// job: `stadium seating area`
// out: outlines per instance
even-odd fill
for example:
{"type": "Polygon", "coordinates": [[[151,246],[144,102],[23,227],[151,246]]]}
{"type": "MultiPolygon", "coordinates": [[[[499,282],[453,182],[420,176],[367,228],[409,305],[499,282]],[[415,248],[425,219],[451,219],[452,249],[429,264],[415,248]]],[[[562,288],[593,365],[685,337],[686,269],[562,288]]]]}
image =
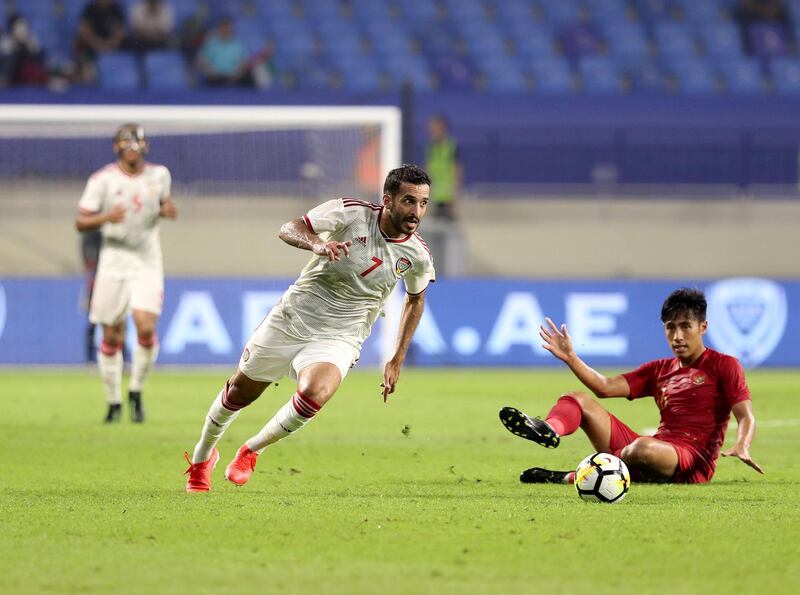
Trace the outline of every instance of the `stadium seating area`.
{"type": "MultiPolygon", "coordinates": [[[[223,14],[235,18],[237,35],[253,53],[271,46],[275,86],[286,89],[340,89],[357,92],[390,91],[409,81],[418,90],[474,90],[487,93],[576,94],[598,95],[660,93],[699,95],[722,94],[800,94],[800,60],[796,40],[800,38],[800,0],[786,0],[788,22],[743,22],[737,18],[738,0],[230,0],[209,3],[209,26],[223,14]]],[[[98,65],[101,88],[131,90],[148,88],[165,91],[192,86],[192,65],[175,49],[140,58],[124,53],[104,55],[98,65]]],[[[16,7],[29,18],[52,61],[68,61],[83,2],[58,0],[17,0],[16,7]]],[[[176,9],[178,24],[196,12],[203,0],[168,0],[176,9]]],[[[125,0],[120,2],[130,8],[134,0],[125,0]]]]}

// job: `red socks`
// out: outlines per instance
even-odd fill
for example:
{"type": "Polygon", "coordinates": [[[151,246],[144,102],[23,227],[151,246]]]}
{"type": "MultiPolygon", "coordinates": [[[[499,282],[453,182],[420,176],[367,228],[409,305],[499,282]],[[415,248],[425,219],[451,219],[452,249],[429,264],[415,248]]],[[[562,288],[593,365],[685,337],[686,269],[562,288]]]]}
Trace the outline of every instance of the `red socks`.
{"type": "Polygon", "coordinates": [[[570,396],[561,396],[545,418],[545,422],[551,426],[560,436],[564,436],[574,433],[580,425],[582,414],[580,406],[576,400],[570,396]]]}

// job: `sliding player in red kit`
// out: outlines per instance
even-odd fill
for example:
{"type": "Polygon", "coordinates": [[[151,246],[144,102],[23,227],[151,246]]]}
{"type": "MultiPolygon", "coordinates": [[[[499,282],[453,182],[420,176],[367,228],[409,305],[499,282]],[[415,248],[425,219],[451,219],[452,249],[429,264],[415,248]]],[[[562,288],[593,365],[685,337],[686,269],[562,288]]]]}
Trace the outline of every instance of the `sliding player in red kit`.
{"type": "MultiPolygon", "coordinates": [[[[651,361],[630,372],[609,378],[595,371],[576,355],[565,324],[558,328],[550,319],[539,329],[545,348],[567,365],[579,380],[599,398],[622,397],[630,399],[653,396],[662,416],[658,430],[653,437],[638,434],[607,411],[594,399],[585,393],[573,392],[562,395],[544,420],[530,417],[516,409],[507,406],[500,411],[500,420],[514,434],[550,448],[558,447],[561,436],[572,434],[580,427],[598,451],[611,453],[621,458],[633,471],[639,481],[661,481],[679,483],[706,483],[713,477],[718,455],[736,457],[760,473],[762,469],[750,456],[749,449],[755,433],[755,422],[748,388],[741,365],[735,358],[705,347],[703,337],[707,328],[705,295],[699,290],[682,288],[673,292],[664,302],[661,314],[667,340],[675,357],[651,361]],[[733,447],[720,453],[731,411],[738,421],[737,441],[733,447]]],[[[520,480],[525,483],[567,483],[573,480],[574,472],[556,471],[535,467],[522,472],[520,480]]]]}

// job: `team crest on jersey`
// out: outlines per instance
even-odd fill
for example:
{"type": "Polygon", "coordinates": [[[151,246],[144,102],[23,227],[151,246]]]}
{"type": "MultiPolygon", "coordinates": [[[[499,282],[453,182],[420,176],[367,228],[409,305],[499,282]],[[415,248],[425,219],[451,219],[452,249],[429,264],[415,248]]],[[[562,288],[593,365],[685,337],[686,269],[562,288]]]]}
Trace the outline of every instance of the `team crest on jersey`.
{"type": "Polygon", "coordinates": [[[412,268],[412,262],[406,257],[400,257],[395,264],[395,270],[397,275],[402,275],[412,268]]]}
{"type": "Polygon", "coordinates": [[[365,236],[359,236],[355,238],[356,242],[365,247],[366,247],[367,243],[367,237],[365,236]]]}
{"type": "Polygon", "coordinates": [[[705,381],[705,376],[701,374],[700,374],[693,377],[693,383],[696,385],[702,385],[705,381]]]}

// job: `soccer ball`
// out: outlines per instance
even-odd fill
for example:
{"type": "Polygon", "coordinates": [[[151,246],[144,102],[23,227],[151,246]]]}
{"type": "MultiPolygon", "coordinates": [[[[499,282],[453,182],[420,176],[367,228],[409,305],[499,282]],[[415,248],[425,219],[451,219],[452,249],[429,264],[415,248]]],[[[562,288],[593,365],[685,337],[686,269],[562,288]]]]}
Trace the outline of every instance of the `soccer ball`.
{"type": "Polygon", "coordinates": [[[623,461],[616,456],[606,453],[594,453],[581,461],[576,470],[574,482],[579,495],[583,499],[587,501],[607,503],[617,503],[624,499],[630,487],[630,476],[627,467],[623,461]]]}

